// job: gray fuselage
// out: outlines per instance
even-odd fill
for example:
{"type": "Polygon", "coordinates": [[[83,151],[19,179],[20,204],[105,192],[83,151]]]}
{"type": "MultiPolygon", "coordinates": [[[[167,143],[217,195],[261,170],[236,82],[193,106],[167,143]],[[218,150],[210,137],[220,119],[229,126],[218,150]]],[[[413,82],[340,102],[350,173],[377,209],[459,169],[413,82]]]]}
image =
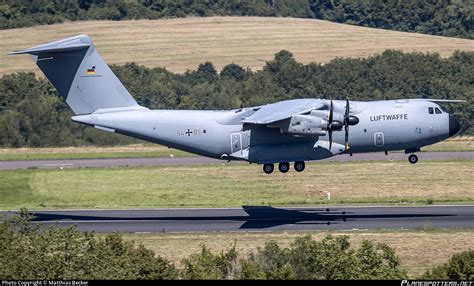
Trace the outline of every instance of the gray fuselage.
{"type": "MultiPolygon", "coordinates": [[[[359,118],[359,123],[349,128],[349,149],[344,151],[344,131],[333,131],[333,143],[339,150],[331,152],[326,148],[322,148],[318,142],[328,142],[328,136],[297,136],[283,132],[278,128],[259,126],[246,127],[240,121],[256,112],[253,108],[223,111],[165,110],[154,110],[144,109],[103,113],[97,112],[93,114],[74,116],[72,120],[101,129],[131,136],[181,150],[209,157],[230,160],[243,160],[256,163],[268,163],[315,160],[327,158],[337,154],[371,152],[398,150],[418,151],[422,147],[447,139],[459,125],[453,127],[452,117],[433,102],[421,100],[390,100],[369,102],[351,101],[351,113],[359,118]]],[[[343,110],[345,101],[334,101],[335,110],[343,110]]],[[[315,105],[328,100],[302,99],[310,104],[314,101],[315,105]]]]}

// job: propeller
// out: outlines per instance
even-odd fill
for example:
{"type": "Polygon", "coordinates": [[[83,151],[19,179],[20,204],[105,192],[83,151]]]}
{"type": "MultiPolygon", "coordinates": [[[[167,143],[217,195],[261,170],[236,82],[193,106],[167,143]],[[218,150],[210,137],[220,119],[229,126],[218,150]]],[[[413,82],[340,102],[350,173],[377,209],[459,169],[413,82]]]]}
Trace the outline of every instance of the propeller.
{"type": "Polygon", "coordinates": [[[344,117],[345,140],[345,150],[346,152],[349,148],[349,126],[358,124],[359,120],[356,116],[353,116],[349,115],[350,109],[350,105],[349,100],[350,99],[346,98],[346,107],[344,117]]]}
{"type": "Polygon", "coordinates": [[[331,149],[332,145],[332,132],[335,130],[339,130],[342,128],[343,124],[342,122],[333,119],[334,117],[334,107],[332,99],[330,101],[330,106],[328,122],[328,127],[327,127],[329,139],[329,149],[331,149]]]}
{"type": "Polygon", "coordinates": [[[329,119],[328,126],[329,144],[329,150],[331,150],[332,144],[332,131],[333,113],[333,102],[331,98],[330,102],[329,119]]]}
{"type": "Polygon", "coordinates": [[[348,140],[349,130],[349,101],[347,97],[346,100],[346,106],[344,118],[345,139],[345,150],[346,152],[349,148],[348,140]]]}
{"type": "Polygon", "coordinates": [[[334,120],[334,107],[332,99],[330,100],[330,104],[328,120],[328,128],[327,126],[329,141],[329,150],[332,146],[332,132],[335,130],[341,130],[344,125],[345,133],[345,150],[347,151],[349,148],[349,126],[358,124],[359,120],[357,117],[350,115],[350,105],[349,100],[350,99],[346,98],[346,104],[344,116],[343,118],[343,122],[337,121],[339,120],[334,120]]]}

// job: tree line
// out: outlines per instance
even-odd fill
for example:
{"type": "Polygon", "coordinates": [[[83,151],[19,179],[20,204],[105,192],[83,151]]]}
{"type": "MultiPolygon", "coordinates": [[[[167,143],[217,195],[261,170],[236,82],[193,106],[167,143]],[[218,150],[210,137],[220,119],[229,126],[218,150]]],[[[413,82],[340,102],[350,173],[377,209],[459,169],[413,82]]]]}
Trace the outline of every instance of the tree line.
{"type": "Polygon", "coordinates": [[[469,0],[417,1],[396,0],[392,1],[361,0],[208,0],[55,0],[0,0],[0,29],[14,28],[37,25],[58,23],[66,21],[93,20],[154,19],[193,16],[266,16],[312,18],[363,26],[457,37],[474,39],[473,22],[474,7],[469,0]]]}
{"type": "MultiPolygon", "coordinates": [[[[150,68],[132,63],[110,66],[140,105],[153,109],[232,109],[241,107],[256,106],[294,98],[323,98],[359,100],[380,100],[414,98],[455,99],[467,100],[466,104],[444,104],[445,109],[461,122],[461,134],[473,134],[474,72],[474,52],[455,52],[450,58],[442,58],[438,54],[424,53],[408,53],[392,50],[388,50],[383,53],[366,58],[337,58],[326,64],[313,63],[307,64],[298,63],[289,51],[276,52],[274,59],[266,63],[262,70],[254,71],[243,68],[236,64],[228,64],[219,73],[211,62],[207,62],[199,65],[196,70],[190,70],[181,74],[172,73],[163,68],[150,68]]],[[[70,120],[72,113],[48,81],[30,72],[5,75],[0,78],[0,147],[30,147],[127,144],[135,141],[124,136],[109,133],[82,126],[70,120]]]]}
{"type": "MultiPolygon", "coordinates": [[[[100,279],[129,280],[184,279],[188,280],[211,279],[269,279],[273,280],[314,279],[320,280],[353,279],[407,279],[407,271],[401,267],[399,258],[394,250],[386,244],[364,240],[358,248],[352,246],[348,236],[334,236],[328,235],[318,242],[309,235],[298,237],[287,248],[271,240],[247,255],[239,254],[235,244],[219,253],[213,252],[203,244],[200,251],[182,259],[181,268],[140,244],[126,240],[118,232],[101,237],[92,232],[77,231],[74,226],[67,228],[56,226],[47,227],[40,225],[33,226],[30,222],[32,217],[23,209],[21,216],[8,219],[0,224],[0,278],[8,280],[72,280],[76,279],[85,280],[100,279]]],[[[456,254],[444,264],[429,270],[420,279],[440,279],[469,280],[474,278],[473,273],[474,249],[456,254]]]]}

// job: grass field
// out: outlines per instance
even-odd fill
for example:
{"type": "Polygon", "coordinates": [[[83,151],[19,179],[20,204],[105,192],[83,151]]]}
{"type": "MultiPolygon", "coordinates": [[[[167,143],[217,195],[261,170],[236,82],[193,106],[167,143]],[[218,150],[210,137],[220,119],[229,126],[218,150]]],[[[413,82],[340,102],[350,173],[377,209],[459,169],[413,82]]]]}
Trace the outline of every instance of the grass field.
{"type": "Polygon", "coordinates": [[[461,136],[457,137],[454,137],[444,141],[425,147],[422,148],[422,151],[436,152],[441,151],[474,151],[474,136],[461,136]]]}
{"type": "Polygon", "coordinates": [[[6,52],[29,47],[50,41],[81,34],[89,34],[107,63],[112,64],[121,64],[133,61],[149,67],[165,67],[172,72],[183,72],[188,69],[195,69],[197,65],[206,61],[212,61],[219,71],[225,64],[234,63],[253,69],[260,69],[268,61],[272,59],[275,53],[283,49],[293,52],[297,60],[304,63],[315,62],[325,63],[336,57],[365,57],[391,48],[406,51],[436,52],[448,57],[455,50],[474,51],[474,41],[470,40],[393,31],[340,24],[324,21],[308,19],[256,17],[209,17],[207,18],[194,18],[151,20],[119,21],[87,21],[4,30],[0,30],[0,75],[20,71],[39,71],[28,56],[7,56],[6,52]]]}
{"type": "Polygon", "coordinates": [[[259,165],[236,165],[230,164],[157,167],[65,169],[44,170],[40,169],[0,171],[0,209],[17,209],[23,207],[31,209],[73,208],[214,207],[233,207],[245,205],[289,205],[378,203],[383,204],[411,204],[450,203],[454,202],[469,203],[474,202],[474,180],[472,173],[474,166],[474,160],[461,160],[459,161],[426,161],[421,164],[411,165],[405,162],[320,162],[308,164],[306,172],[301,173],[291,172],[286,174],[276,173],[269,176],[264,174],[259,165]],[[327,192],[331,192],[331,201],[327,201],[327,192]]]}
{"type": "MultiPolygon", "coordinates": [[[[88,159],[111,158],[129,158],[164,157],[175,157],[194,156],[193,154],[169,148],[154,144],[137,144],[117,147],[74,147],[52,148],[8,148],[0,149],[0,161],[23,160],[33,160],[76,159],[88,159]]],[[[422,148],[422,151],[474,151],[474,137],[470,136],[457,137],[429,146],[422,148]]]]}
{"type": "Polygon", "coordinates": [[[289,232],[253,233],[237,232],[233,233],[171,234],[124,234],[125,239],[133,240],[153,250],[158,254],[180,266],[181,259],[200,250],[200,245],[204,244],[214,251],[220,251],[228,248],[235,242],[240,255],[245,255],[270,240],[275,240],[286,247],[296,238],[304,234],[310,234],[315,239],[322,239],[326,234],[339,235],[349,235],[352,247],[359,247],[362,241],[366,239],[376,242],[383,242],[394,248],[401,261],[402,266],[407,269],[410,278],[417,278],[428,269],[446,262],[453,254],[470,249],[474,249],[473,230],[430,230],[386,231],[317,232],[289,232]]]}
{"type": "Polygon", "coordinates": [[[136,144],[134,145],[130,145],[115,147],[95,147],[91,146],[87,147],[71,147],[49,148],[8,148],[0,149],[0,161],[23,160],[39,160],[68,159],[88,159],[111,158],[129,158],[152,157],[174,157],[195,156],[192,154],[177,150],[154,144],[136,144]]]}

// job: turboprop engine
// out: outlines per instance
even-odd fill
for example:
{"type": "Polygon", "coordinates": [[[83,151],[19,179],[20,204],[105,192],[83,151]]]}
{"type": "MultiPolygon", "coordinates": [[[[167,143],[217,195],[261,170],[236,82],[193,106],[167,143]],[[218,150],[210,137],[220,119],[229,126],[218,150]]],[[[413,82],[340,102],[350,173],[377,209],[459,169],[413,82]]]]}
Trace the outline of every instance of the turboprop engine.
{"type": "Polygon", "coordinates": [[[322,136],[326,135],[325,126],[327,126],[327,121],[318,116],[306,115],[293,115],[290,119],[289,123],[286,128],[284,126],[282,129],[283,132],[298,135],[309,135],[322,136]]]}
{"type": "Polygon", "coordinates": [[[349,147],[348,143],[349,139],[349,126],[358,124],[359,120],[356,116],[350,115],[349,110],[350,110],[349,101],[347,98],[344,115],[334,110],[334,106],[331,99],[328,110],[313,110],[308,114],[293,115],[289,120],[281,121],[270,127],[279,127],[282,133],[289,133],[298,136],[322,136],[329,135],[329,147],[332,145],[332,132],[342,130],[344,126],[345,136],[345,145],[346,151],[349,147]]]}

